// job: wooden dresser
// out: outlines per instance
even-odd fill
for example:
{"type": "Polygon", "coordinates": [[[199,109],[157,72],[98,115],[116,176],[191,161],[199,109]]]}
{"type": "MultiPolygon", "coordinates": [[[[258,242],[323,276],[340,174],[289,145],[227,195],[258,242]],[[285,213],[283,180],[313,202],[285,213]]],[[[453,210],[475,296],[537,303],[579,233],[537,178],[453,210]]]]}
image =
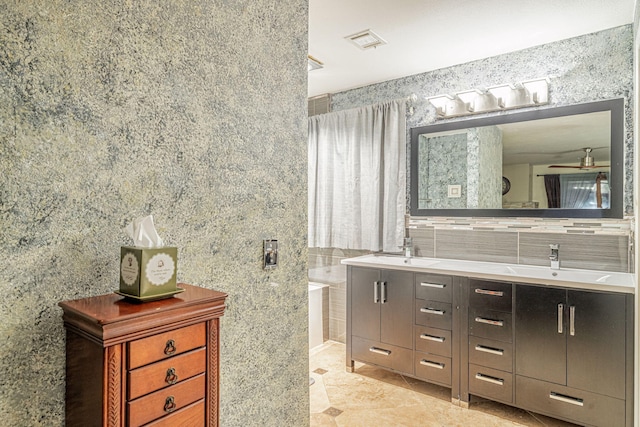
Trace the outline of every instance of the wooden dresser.
{"type": "Polygon", "coordinates": [[[66,426],[72,426],[202,426],[217,426],[219,401],[219,321],[224,312],[226,294],[186,284],[177,284],[185,291],[167,299],[142,303],[129,301],[114,293],[100,296],[61,302],[66,333],[66,426]]]}

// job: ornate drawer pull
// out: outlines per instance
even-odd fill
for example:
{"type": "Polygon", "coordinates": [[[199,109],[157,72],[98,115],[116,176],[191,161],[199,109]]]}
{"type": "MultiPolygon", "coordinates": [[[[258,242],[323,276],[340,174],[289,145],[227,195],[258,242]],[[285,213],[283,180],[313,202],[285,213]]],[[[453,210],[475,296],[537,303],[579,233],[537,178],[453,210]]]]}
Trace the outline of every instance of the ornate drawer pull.
{"type": "Polygon", "coordinates": [[[178,376],[176,375],[175,368],[171,367],[167,370],[165,381],[165,382],[170,385],[176,384],[178,380],[178,376]]]}
{"type": "Polygon", "coordinates": [[[177,409],[177,405],[176,405],[174,396],[168,396],[165,401],[164,408],[163,408],[165,412],[170,413],[176,410],[177,409]]]}
{"type": "Polygon", "coordinates": [[[173,355],[176,351],[175,341],[171,339],[166,342],[166,345],[164,350],[164,354],[167,355],[173,355]]]}

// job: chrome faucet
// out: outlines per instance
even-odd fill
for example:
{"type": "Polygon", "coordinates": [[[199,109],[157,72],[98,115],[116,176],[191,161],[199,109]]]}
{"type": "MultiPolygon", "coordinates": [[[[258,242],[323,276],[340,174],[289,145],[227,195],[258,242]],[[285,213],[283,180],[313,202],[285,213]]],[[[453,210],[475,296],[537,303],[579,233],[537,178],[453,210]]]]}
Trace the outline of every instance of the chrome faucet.
{"type": "Polygon", "coordinates": [[[551,250],[551,252],[549,256],[549,258],[551,262],[551,269],[558,270],[560,269],[559,248],[559,244],[550,244],[549,246],[551,250]]]}
{"type": "Polygon", "coordinates": [[[407,257],[412,257],[413,249],[412,242],[412,238],[410,237],[405,237],[404,240],[403,248],[404,256],[407,257]]]}

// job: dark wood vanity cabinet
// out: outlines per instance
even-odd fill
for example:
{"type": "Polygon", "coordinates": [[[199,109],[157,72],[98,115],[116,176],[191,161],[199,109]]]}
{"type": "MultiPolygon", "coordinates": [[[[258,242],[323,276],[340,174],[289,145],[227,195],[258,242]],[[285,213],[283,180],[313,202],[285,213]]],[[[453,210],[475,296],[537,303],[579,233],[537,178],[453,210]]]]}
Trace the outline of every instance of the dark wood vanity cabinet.
{"type": "Polygon", "coordinates": [[[130,302],[115,294],[61,302],[66,333],[66,426],[106,426],[110,427],[139,426],[218,426],[219,321],[224,311],[226,294],[186,284],[179,284],[185,291],[171,298],[144,303],[130,302]]]}
{"type": "Polygon", "coordinates": [[[629,294],[514,283],[439,274],[349,266],[347,270],[347,368],[352,371],[354,360],[377,365],[403,374],[451,388],[453,402],[470,402],[474,396],[489,399],[587,426],[598,427],[631,427],[633,423],[633,372],[634,314],[633,295],[629,294]]]}
{"type": "Polygon", "coordinates": [[[347,323],[347,365],[351,370],[353,366],[353,359],[382,366],[400,372],[413,373],[413,314],[409,308],[413,302],[413,273],[401,271],[349,267],[348,272],[349,277],[348,282],[347,301],[349,309],[347,323]]]}
{"type": "Polygon", "coordinates": [[[630,404],[633,341],[631,333],[632,307],[629,296],[618,294],[527,285],[516,285],[516,404],[523,408],[588,425],[608,427],[631,425],[632,420],[630,404]]]}

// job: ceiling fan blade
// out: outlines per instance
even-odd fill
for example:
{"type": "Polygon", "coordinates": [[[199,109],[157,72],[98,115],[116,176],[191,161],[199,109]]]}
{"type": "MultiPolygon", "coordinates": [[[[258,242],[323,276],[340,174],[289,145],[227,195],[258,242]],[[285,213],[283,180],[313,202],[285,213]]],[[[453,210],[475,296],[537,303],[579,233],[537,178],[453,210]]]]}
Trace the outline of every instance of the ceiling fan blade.
{"type": "Polygon", "coordinates": [[[605,168],[609,168],[609,165],[602,165],[582,166],[578,166],[558,165],[551,165],[547,167],[550,168],[566,168],[585,169],[605,168]]]}

